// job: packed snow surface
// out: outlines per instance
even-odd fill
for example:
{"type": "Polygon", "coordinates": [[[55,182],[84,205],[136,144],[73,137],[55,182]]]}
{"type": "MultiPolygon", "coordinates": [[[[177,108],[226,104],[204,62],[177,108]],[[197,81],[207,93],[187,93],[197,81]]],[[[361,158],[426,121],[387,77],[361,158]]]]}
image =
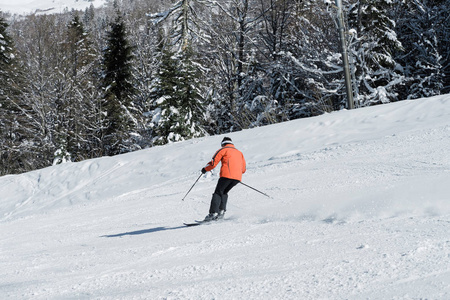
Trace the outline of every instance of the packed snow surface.
{"type": "Polygon", "coordinates": [[[7,12],[14,14],[21,14],[23,15],[35,13],[60,13],[66,10],[76,9],[77,10],[83,10],[88,7],[92,4],[95,7],[99,7],[103,5],[107,0],[0,0],[0,11],[7,12]]]}
{"type": "Polygon", "coordinates": [[[181,200],[200,174],[200,170],[219,147],[223,135],[185,141],[118,156],[64,164],[24,174],[0,177],[0,294],[3,299],[450,299],[450,95],[429,98],[334,113],[228,134],[247,158],[248,168],[242,182],[269,194],[269,198],[243,185],[236,186],[230,193],[228,209],[225,220],[195,227],[184,227],[183,223],[203,218],[208,212],[210,199],[218,178],[218,168],[202,177],[185,200],[181,200]]]}

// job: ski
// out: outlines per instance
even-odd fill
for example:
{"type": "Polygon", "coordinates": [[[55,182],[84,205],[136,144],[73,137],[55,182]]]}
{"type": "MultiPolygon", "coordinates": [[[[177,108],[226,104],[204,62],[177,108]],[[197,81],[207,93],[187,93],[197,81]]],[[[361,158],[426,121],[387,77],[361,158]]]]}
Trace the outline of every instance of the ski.
{"type": "Polygon", "coordinates": [[[213,223],[220,221],[222,221],[225,219],[217,219],[215,220],[211,220],[207,221],[203,220],[202,221],[196,220],[192,223],[183,223],[184,225],[189,227],[192,226],[196,226],[204,224],[213,223]]]}
{"type": "Polygon", "coordinates": [[[190,226],[197,226],[207,222],[208,221],[200,221],[196,220],[192,223],[183,223],[184,225],[189,227],[190,226]]]}

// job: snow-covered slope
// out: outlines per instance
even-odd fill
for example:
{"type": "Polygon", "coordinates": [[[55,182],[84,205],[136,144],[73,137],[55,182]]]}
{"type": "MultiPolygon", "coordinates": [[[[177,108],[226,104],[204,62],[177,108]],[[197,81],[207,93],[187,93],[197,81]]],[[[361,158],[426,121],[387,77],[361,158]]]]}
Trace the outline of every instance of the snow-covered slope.
{"type": "Polygon", "coordinates": [[[80,10],[84,9],[88,7],[92,4],[96,7],[102,6],[107,0],[0,0],[0,10],[4,12],[8,12],[12,14],[20,14],[43,13],[60,13],[67,9],[69,10],[74,9],[80,10]]]}
{"type": "Polygon", "coordinates": [[[182,222],[202,218],[208,213],[210,198],[218,178],[218,171],[203,177],[184,201],[180,201],[200,174],[200,170],[218,148],[223,136],[206,137],[118,156],[61,165],[25,174],[0,177],[0,294],[12,299],[417,299],[450,299],[450,95],[335,113],[229,134],[246,157],[249,168],[242,181],[271,195],[270,199],[240,184],[230,192],[226,221],[195,227],[183,227],[182,222]]]}

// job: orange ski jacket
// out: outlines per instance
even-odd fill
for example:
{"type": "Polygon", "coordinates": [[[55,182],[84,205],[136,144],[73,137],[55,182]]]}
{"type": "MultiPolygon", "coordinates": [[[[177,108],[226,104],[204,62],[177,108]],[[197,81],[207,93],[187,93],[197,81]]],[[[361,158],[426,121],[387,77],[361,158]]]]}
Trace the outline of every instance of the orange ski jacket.
{"type": "Polygon", "coordinates": [[[240,151],[236,149],[234,145],[229,143],[224,146],[216,152],[210,161],[205,168],[206,171],[210,171],[216,167],[220,161],[221,163],[220,177],[222,177],[241,181],[242,177],[242,174],[246,172],[246,163],[243,155],[240,151]]]}

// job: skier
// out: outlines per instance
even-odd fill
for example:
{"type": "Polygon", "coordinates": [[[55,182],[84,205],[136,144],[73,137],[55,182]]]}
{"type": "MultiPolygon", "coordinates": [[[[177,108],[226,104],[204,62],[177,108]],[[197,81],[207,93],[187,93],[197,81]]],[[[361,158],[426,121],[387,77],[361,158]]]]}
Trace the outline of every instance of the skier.
{"type": "Polygon", "coordinates": [[[209,213],[205,218],[205,221],[217,220],[223,218],[226,210],[228,196],[228,192],[241,181],[242,175],[246,170],[246,163],[243,155],[240,151],[236,149],[230,137],[224,137],[221,143],[221,147],[214,155],[211,161],[200,171],[204,174],[213,169],[221,162],[220,177],[213,195],[212,198],[209,213]]]}

